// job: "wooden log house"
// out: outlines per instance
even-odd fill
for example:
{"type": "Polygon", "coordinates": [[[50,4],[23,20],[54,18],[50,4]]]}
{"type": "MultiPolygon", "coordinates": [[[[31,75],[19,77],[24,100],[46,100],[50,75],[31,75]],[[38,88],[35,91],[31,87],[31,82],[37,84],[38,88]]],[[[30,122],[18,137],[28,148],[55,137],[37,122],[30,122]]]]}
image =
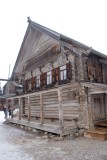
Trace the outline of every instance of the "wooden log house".
{"type": "Polygon", "coordinates": [[[81,43],[56,32],[50,29],[38,24],[34,22],[28,17],[28,27],[26,32],[18,55],[12,74],[11,78],[14,82],[15,73],[19,75],[18,79],[20,83],[23,87],[23,92],[22,92],[15,96],[9,97],[8,100],[11,100],[13,107],[15,99],[18,99],[19,109],[19,115],[18,119],[14,116],[13,119],[9,119],[10,122],[38,129],[59,134],[62,135],[71,134],[72,132],[76,132],[81,129],[89,129],[95,126],[95,122],[101,121],[107,119],[107,56],[81,43]]]}

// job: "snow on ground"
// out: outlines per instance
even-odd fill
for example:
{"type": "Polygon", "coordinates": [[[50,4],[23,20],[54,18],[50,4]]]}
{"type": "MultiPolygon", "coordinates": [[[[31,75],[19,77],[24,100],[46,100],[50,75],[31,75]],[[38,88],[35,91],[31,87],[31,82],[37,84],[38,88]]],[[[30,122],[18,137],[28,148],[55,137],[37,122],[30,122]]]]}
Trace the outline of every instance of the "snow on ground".
{"type": "Polygon", "coordinates": [[[5,121],[3,112],[0,112],[0,160],[107,160],[107,141],[100,141],[86,138],[82,137],[75,138],[74,140],[70,140],[65,138],[63,141],[55,141],[53,138],[49,139],[44,138],[44,137],[40,131],[38,131],[34,133],[20,128],[14,125],[2,123],[5,121]]]}
{"type": "Polygon", "coordinates": [[[4,112],[2,111],[0,111],[0,123],[1,125],[4,120],[4,112]]]}
{"type": "Polygon", "coordinates": [[[10,126],[6,124],[4,124],[5,119],[4,118],[4,114],[1,110],[0,115],[0,160],[25,160],[30,159],[28,160],[33,160],[33,158],[32,157],[27,154],[29,153],[22,152],[21,144],[18,144],[18,142],[20,139],[21,134],[23,137],[24,137],[24,133],[23,135],[22,134],[23,131],[16,129],[18,128],[13,128],[10,126]],[[17,139],[17,141],[15,140],[15,135],[18,138],[19,138],[19,140],[17,139]],[[13,138],[15,142],[13,143],[12,144],[10,140],[13,140],[13,138]]]}

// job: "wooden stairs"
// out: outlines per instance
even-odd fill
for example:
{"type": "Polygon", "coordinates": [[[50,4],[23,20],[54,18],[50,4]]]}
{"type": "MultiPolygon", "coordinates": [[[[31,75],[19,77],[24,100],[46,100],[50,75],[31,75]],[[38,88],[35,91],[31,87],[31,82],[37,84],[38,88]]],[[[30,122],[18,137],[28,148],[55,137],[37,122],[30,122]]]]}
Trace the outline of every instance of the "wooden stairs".
{"type": "Polygon", "coordinates": [[[96,127],[85,131],[84,133],[84,137],[91,138],[95,139],[100,140],[106,141],[107,139],[107,121],[99,121],[101,122],[97,122],[94,124],[95,126],[96,127]]]}

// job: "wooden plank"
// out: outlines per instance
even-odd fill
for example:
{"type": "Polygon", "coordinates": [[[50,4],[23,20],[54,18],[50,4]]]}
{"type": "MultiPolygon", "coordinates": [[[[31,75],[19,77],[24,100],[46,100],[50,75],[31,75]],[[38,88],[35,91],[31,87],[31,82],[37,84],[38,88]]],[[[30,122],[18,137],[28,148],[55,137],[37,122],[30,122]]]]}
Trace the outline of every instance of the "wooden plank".
{"type": "Polygon", "coordinates": [[[22,111],[22,107],[21,98],[19,98],[19,120],[21,120],[22,111]]]}
{"type": "Polygon", "coordinates": [[[44,117],[43,104],[43,95],[44,94],[40,93],[40,110],[41,120],[41,124],[45,123],[44,122],[44,117]]]}
{"type": "Polygon", "coordinates": [[[31,119],[31,115],[30,104],[30,100],[28,95],[28,121],[32,120],[31,119]]]}
{"type": "Polygon", "coordinates": [[[61,127],[65,126],[63,124],[63,114],[62,101],[61,92],[62,91],[58,90],[58,94],[59,106],[59,119],[60,127],[61,127]]]}
{"type": "Polygon", "coordinates": [[[11,108],[12,106],[11,114],[11,118],[13,118],[13,109],[14,111],[13,105],[14,107],[13,98],[11,101],[11,108]]]}
{"type": "Polygon", "coordinates": [[[77,107],[75,108],[79,107],[79,103],[74,102],[70,101],[66,101],[68,102],[62,102],[63,107],[69,106],[70,107],[77,107]]]}
{"type": "Polygon", "coordinates": [[[107,95],[107,90],[104,91],[101,90],[97,91],[89,92],[89,94],[99,94],[102,93],[100,94],[106,93],[107,95]]]}

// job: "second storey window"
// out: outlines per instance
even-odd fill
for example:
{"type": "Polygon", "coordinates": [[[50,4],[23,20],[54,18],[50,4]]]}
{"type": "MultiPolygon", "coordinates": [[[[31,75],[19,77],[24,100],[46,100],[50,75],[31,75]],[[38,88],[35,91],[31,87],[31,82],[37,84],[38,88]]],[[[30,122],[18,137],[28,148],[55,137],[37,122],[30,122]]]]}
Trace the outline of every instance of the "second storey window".
{"type": "Polygon", "coordinates": [[[36,87],[40,87],[40,76],[37,76],[36,79],[36,87]]]}
{"type": "Polygon", "coordinates": [[[66,65],[62,66],[60,68],[60,80],[62,81],[67,79],[67,74],[66,65]]]}
{"type": "Polygon", "coordinates": [[[47,85],[52,84],[52,72],[50,71],[51,72],[47,72],[47,85]]]}

